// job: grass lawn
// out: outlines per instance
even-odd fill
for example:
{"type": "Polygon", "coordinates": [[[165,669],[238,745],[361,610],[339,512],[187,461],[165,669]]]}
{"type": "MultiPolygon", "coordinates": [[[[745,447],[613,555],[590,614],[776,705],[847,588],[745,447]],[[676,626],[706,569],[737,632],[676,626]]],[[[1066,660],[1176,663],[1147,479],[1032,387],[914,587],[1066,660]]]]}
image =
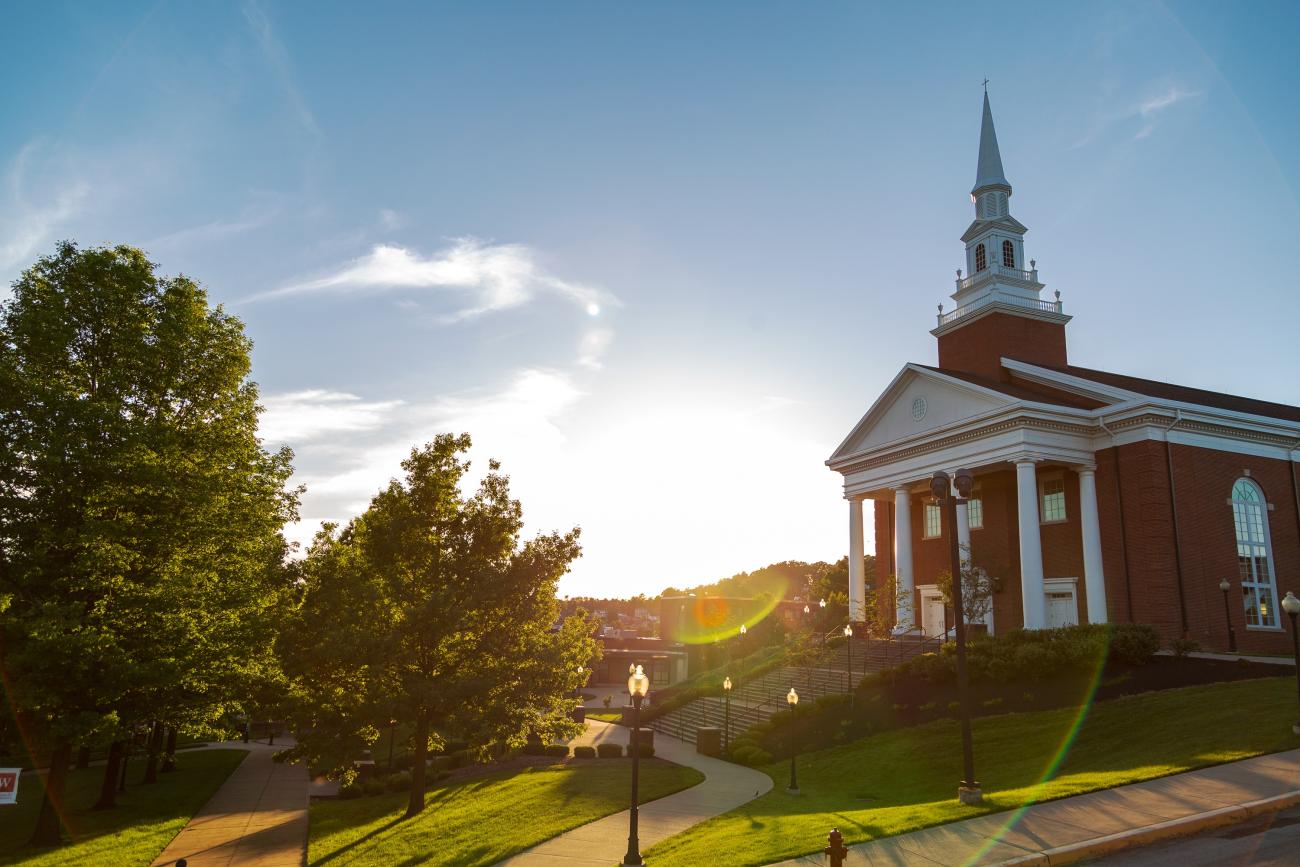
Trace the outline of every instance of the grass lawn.
{"type": "MultiPolygon", "coordinates": [[[[345,864],[386,866],[399,864],[488,865],[575,827],[626,808],[630,794],[631,762],[624,759],[591,759],[502,771],[490,775],[437,785],[428,789],[426,810],[413,821],[403,821],[406,793],[316,802],[310,808],[309,865],[345,864]]],[[[698,771],[656,759],[641,760],[639,787],[643,803],[689,787],[704,780],[698,771]]]]}
{"type": "Polygon", "coordinates": [[[777,782],[771,793],[665,841],[644,854],[654,866],[715,864],[723,852],[727,865],[761,865],[820,850],[829,831],[837,826],[849,844],[1030,804],[1300,746],[1300,738],[1290,733],[1295,714],[1295,677],[1289,676],[1147,693],[1093,705],[1072,742],[1071,735],[1080,711],[1069,709],[979,718],[973,723],[976,770],[987,800],[984,808],[959,807],[955,798],[961,767],[958,723],[948,720],[890,732],[800,757],[798,771],[802,795],[788,795],[789,761],[761,768],[777,782]]]}
{"type": "Polygon", "coordinates": [[[21,864],[32,867],[78,864],[111,865],[149,865],[248,754],[243,749],[213,749],[179,754],[177,772],[159,775],[159,784],[145,785],[137,783],[144,770],[143,760],[133,760],[128,767],[128,788],[118,795],[118,808],[100,812],[89,809],[98,796],[104,770],[101,765],[70,772],[67,793],[68,814],[65,820],[72,842],[58,849],[33,849],[25,845],[34,828],[42,794],[42,781],[35,773],[24,773],[20,779],[18,805],[0,807],[0,853],[0,864],[21,864]]]}
{"type": "Polygon", "coordinates": [[[622,717],[621,711],[599,711],[593,712],[588,710],[584,716],[588,719],[593,719],[611,723],[618,723],[622,717]]]}

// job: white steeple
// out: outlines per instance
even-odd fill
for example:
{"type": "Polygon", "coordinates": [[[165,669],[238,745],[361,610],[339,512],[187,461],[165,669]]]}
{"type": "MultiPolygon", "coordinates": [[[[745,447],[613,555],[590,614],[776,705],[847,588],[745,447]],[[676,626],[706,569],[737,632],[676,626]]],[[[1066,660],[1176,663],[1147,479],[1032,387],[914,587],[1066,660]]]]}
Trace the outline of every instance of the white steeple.
{"type": "Polygon", "coordinates": [[[1013,188],[1005,176],[987,90],[984,94],[976,181],[971,193],[976,218],[962,236],[966,249],[966,277],[959,269],[953,298],[957,308],[945,314],[941,310],[936,335],[961,326],[972,316],[996,310],[1063,323],[1071,318],[1062,314],[1060,301],[1041,301],[1040,294],[1045,285],[1039,282],[1036,263],[1024,257],[1024,238],[1027,228],[1010,215],[1008,203],[1013,188]]]}

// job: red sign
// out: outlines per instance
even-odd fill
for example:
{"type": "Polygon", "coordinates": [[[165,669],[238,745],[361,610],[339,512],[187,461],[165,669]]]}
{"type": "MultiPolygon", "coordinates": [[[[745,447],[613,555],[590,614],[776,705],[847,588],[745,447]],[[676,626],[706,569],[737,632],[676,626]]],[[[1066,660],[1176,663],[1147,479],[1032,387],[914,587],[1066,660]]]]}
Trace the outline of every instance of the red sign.
{"type": "Polygon", "coordinates": [[[16,804],[17,792],[20,769],[14,768],[9,769],[0,769],[0,804],[16,804]]]}

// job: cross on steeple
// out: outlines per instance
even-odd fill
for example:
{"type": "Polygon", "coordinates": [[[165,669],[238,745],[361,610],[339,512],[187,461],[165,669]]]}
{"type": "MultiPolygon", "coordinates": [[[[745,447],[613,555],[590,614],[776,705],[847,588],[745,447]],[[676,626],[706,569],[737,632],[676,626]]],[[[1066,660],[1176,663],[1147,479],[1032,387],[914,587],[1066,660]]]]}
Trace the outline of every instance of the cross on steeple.
{"type": "Polygon", "coordinates": [[[986,77],[983,81],[982,83],[985,93],[987,93],[987,86],[990,80],[986,77]]]}

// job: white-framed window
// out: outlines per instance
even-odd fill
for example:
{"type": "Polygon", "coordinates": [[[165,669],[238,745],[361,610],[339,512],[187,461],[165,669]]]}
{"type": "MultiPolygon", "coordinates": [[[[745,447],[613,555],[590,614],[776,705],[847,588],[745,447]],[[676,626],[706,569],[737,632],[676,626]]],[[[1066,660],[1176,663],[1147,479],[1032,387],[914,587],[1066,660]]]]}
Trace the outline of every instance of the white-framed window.
{"type": "Polygon", "coordinates": [[[977,272],[985,270],[987,266],[986,251],[984,243],[977,244],[975,252],[975,268],[977,272]]]}
{"type": "Polygon", "coordinates": [[[970,529],[979,529],[983,527],[984,523],[982,501],[979,497],[974,496],[967,500],[967,515],[968,525],[970,529]]]}
{"type": "Polygon", "coordinates": [[[1005,267],[1010,268],[1015,268],[1015,252],[1012,240],[1004,240],[1002,244],[1002,262],[1005,267]]]}
{"type": "Polygon", "coordinates": [[[1039,482],[1040,504],[1040,519],[1042,523],[1062,522],[1067,519],[1064,476],[1057,474],[1043,477],[1039,482]]]}
{"type": "Polygon", "coordinates": [[[931,503],[924,504],[923,537],[927,539],[939,537],[942,532],[942,528],[941,509],[939,505],[931,503]]]}
{"type": "Polygon", "coordinates": [[[1247,627],[1278,628],[1280,622],[1276,602],[1276,590],[1271,565],[1272,555],[1265,499],[1261,488],[1250,478],[1239,478],[1232,488],[1232,504],[1239,569],[1247,627]]]}

